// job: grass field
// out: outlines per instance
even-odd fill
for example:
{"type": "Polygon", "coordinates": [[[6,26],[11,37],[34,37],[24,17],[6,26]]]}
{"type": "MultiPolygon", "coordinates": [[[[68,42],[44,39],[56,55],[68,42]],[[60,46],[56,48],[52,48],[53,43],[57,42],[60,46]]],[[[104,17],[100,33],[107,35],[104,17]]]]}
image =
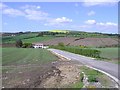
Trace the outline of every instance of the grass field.
{"type": "Polygon", "coordinates": [[[28,49],[18,48],[3,48],[2,51],[2,65],[19,65],[23,64],[21,65],[26,64],[42,64],[47,62],[51,62],[52,61],[57,60],[57,57],[52,54],[48,51],[44,49],[36,49],[28,48],[30,49],[26,48],[28,49]]]}
{"type": "Polygon", "coordinates": [[[100,57],[104,59],[105,60],[115,63],[120,64],[119,58],[120,58],[118,51],[118,48],[114,47],[110,48],[93,48],[101,51],[100,57]]]}
{"type": "Polygon", "coordinates": [[[116,58],[120,57],[118,54],[118,48],[96,48],[96,49],[101,51],[101,52],[100,56],[104,58],[113,59],[118,59],[116,58]]]}
{"type": "Polygon", "coordinates": [[[24,42],[30,43],[44,41],[49,40],[55,38],[52,36],[47,36],[41,37],[37,37],[36,38],[37,34],[21,34],[23,35],[10,36],[5,36],[1,37],[2,39],[2,43],[15,43],[16,40],[20,39],[24,42]]]}
{"type": "Polygon", "coordinates": [[[50,36],[47,36],[43,37],[38,37],[27,39],[23,39],[23,42],[30,42],[28,43],[38,42],[45,41],[55,38],[55,37],[50,36]]]}

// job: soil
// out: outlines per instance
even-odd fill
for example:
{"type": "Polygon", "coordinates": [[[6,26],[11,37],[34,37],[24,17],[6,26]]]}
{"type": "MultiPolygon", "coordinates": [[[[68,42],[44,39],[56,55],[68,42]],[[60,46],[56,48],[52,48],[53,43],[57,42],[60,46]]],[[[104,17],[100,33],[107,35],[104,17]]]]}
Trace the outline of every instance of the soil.
{"type": "MultiPolygon", "coordinates": [[[[69,61],[63,58],[62,58],[57,61],[56,61],[42,65],[26,65],[19,67],[21,66],[3,66],[3,68],[7,68],[7,70],[2,73],[2,87],[5,88],[69,88],[69,86],[76,83],[80,81],[80,72],[81,74],[80,67],[84,65],[78,62],[69,61]]],[[[102,82],[104,85],[103,79],[102,82]]],[[[108,83],[110,81],[109,79],[108,83]]],[[[107,86],[109,86],[108,84],[107,86]]]]}
{"type": "Polygon", "coordinates": [[[51,62],[53,63],[48,63],[44,65],[35,65],[37,66],[30,64],[32,65],[16,66],[3,66],[3,68],[7,68],[7,70],[2,73],[2,87],[5,88],[44,88],[48,87],[49,88],[61,87],[71,84],[69,83],[73,83],[76,82],[79,75],[78,75],[80,71],[79,70],[74,64],[75,64],[74,62],[63,60],[65,59],[60,59],[59,61],[51,62]]]}

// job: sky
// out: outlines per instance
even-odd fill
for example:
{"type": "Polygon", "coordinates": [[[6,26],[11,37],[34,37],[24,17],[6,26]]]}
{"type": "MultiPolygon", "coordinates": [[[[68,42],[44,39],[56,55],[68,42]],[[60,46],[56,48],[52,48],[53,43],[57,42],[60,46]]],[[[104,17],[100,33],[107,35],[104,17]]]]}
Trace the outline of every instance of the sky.
{"type": "MultiPolygon", "coordinates": [[[[101,0],[102,2],[89,2],[85,0],[82,2],[4,2],[0,3],[0,9],[2,12],[2,32],[21,32],[31,31],[35,32],[37,31],[56,30],[70,30],[92,32],[111,33],[118,33],[118,4],[117,2],[113,2],[113,0],[109,0],[110,2],[103,2],[106,1],[108,0],[101,0]]],[[[96,0],[92,0],[94,1],[96,0]]]]}

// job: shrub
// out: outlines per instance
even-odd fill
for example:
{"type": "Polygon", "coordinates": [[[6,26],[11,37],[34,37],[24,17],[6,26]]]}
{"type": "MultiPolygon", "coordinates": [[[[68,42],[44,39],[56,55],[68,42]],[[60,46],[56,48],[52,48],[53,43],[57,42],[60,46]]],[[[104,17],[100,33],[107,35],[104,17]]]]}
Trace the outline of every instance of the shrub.
{"type": "Polygon", "coordinates": [[[20,39],[18,40],[17,40],[15,44],[17,48],[18,46],[18,48],[22,47],[23,43],[21,39],[20,39]]]}
{"type": "Polygon", "coordinates": [[[89,75],[88,78],[88,82],[98,82],[98,81],[94,75],[89,75]]]}
{"type": "Polygon", "coordinates": [[[83,55],[96,58],[100,58],[100,53],[102,53],[98,50],[91,49],[87,48],[78,48],[65,46],[64,45],[63,43],[59,43],[59,45],[55,46],[51,46],[51,48],[53,48],[67,51],[77,54],[83,55]]]}
{"type": "Polygon", "coordinates": [[[32,46],[33,48],[32,43],[24,43],[22,47],[25,48],[32,48],[32,46]]]}

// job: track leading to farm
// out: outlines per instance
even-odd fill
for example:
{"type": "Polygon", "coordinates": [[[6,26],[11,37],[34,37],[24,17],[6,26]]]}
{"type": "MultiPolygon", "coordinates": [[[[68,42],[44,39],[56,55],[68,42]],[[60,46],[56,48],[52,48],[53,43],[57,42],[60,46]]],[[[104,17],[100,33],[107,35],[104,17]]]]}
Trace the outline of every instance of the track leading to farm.
{"type": "Polygon", "coordinates": [[[72,60],[76,60],[86,65],[96,68],[108,73],[113,76],[117,78],[119,78],[118,75],[119,71],[118,73],[118,64],[115,64],[108,62],[95,60],[89,57],[87,57],[80,55],[68,52],[60,50],[54,49],[48,49],[51,51],[55,53],[59,54],[68,58],[72,60]]]}

